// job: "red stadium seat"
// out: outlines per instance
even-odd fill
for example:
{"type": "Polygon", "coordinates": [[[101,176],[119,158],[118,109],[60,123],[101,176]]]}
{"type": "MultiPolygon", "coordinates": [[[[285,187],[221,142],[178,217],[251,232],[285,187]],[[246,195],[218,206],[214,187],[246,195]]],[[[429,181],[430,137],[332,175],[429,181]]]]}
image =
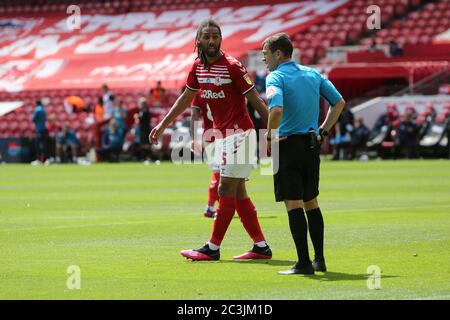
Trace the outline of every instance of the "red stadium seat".
{"type": "MultiPolygon", "coordinates": [[[[440,33],[444,32],[448,27],[450,27],[450,15],[449,13],[449,17],[446,17],[440,20],[439,23],[440,21],[440,26],[438,26],[438,30],[442,30],[443,29],[444,31],[440,31],[440,33]],[[439,29],[441,28],[442,26],[442,29],[439,29]]],[[[450,8],[448,12],[450,13],[450,8]]]]}
{"type": "Polygon", "coordinates": [[[390,25],[395,28],[400,28],[404,25],[404,21],[400,20],[397,20],[395,21],[390,25]]]}
{"type": "Polygon", "coordinates": [[[431,18],[432,14],[431,12],[427,11],[423,11],[421,14],[421,19],[423,19],[427,20],[431,18]]]}
{"type": "Polygon", "coordinates": [[[365,38],[361,40],[360,43],[362,45],[367,46],[371,45],[372,41],[372,38],[365,38]]]}
{"type": "Polygon", "coordinates": [[[419,37],[415,36],[416,35],[412,35],[407,37],[407,42],[411,44],[417,44],[419,41],[419,37]]]}
{"type": "Polygon", "coordinates": [[[436,30],[432,27],[427,27],[423,30],[423,34],[426,35],[431,36],[435,34],[436,30]]]}
{"type": "Polygon", "coordinates": [[[319,29],[320,32],[329,32],[331,28],[330,27],[329,25],[325,24],[324,24],[320,26],[319,29]]]}
{"type": "Polygon", "coordinates": [[[338,24],[342,24],[346,22],[346,17],[342,15],[339,15],[339,16],[335,18],[335,22],[334,23],[338,24]]]}
{"type": "Polygon", "coordinates": [[[417,7],[421,4],[421,0],[410,0],[410,2],[411,6],[416,7],[417,7]]]}
{"type": "Polygon", "coordinates": [[[427,116],[427,115],[422,114],[420,115],[416,118],[416,124],[418,125],[422,125],[426,122],[427,116]]]}
{"type": "Polygon", "coordinates": [[[317,56],[322,57],[324,57],[326,54],[327,50],[325,46],[319,46],[316,48],[316,52],[317,56]]]}
{"type": "Polygon", "coordinates": [[[407,28],[404,28],[399,30],[401,35],[403,36],[407,36],[410,35],[411,31],[407,28]]]}
{"type": "Polygon", "coordinates": [[[428,26],[434,28],[438,26],[439,24],[439,20],[436,18],[431,18],[428,22],[428,26]]]}
{"type": "Polygon", "coordinates": [[[397,4],[396,6],[395,4],[395,8],[394,11],[397,16],[403,15],[406,12],[407,8],[404,4],[397,4]]]}
{"type": "Polygon", "coordinates": [[[384,29],[380,30],[377,34],[377,36],[383,37],[387,36],[389,32],[388,29],[384,29]]]}
{"type": "Polygon", "coordinates": [[[14,121],[13,121],[8,124],[7,132],[9,132],[10,136],[18,136],[20,133],[20,128],[18,122],[14,121]]]}
{"type": "Polygon", "coordinates": [[[339,15],[342,16],[347,16],[351,15],[351,12],[349,8],[343,8],[343,9],[339,11],[339,15]]]}
{"type": "Polygon", "coordinates": [[[319,30],[319,26],[315,25],[312,25],[309,29],[308,31],[311,33],[313,33],[313,34],[318,32],[319,30]]]}
{"type": "Polygon", "coordinates": [[[353,5],[356,7],[365,7],[366,5],[366,1],[362,0],[359,0],[355,1],[353,5]]]}
{"type": "Polygon", "coordinates": [[[356,41],[358,38],[360,34],[360,32],[356,31],[350,31],[348,34],[348,39],[351,41],[356,41]]]}
{"type": "Polygon", "coordinates": [[[5,120],[4,122],[2,117],[0,117],[0,133],[6,132],[7,128],[8,130],[8,125],[6,121],[5,120]]]}
{"type": "Polygon", "coordinates": [[[425,11],[434,11],[436,8],[436,4],[434,3],[429,3],[425,5],[424,8],[425,11]]]}
{"type": "Polygon", "coordinates": [[[398,29],[390,29],[390,35],[391,37],[395,37],[399,36],[400,32],[400,30],[398,29]]]}
{"type": "Polygon", "coordinates": [[[29,115],[24,112],[16,112],[16,120],[20,123],[25,122],[29,122],[30,120],[30,119],[29,115]]]}
{"type": "Polygon", "coordinates": [[[423,44],[427,44],[431,42],[431,40],[430,36],[426,35],[422,35],[421,37],[420,35],[419,42],[423,44]]]}
{"type": "Polygon", "coordinates": [[[437,124],[441,124],[445,123],[445,121],[447,117],[444,113],[440,113],[442,114],[438,114],[436,117],[435,122],[437,124]]]}

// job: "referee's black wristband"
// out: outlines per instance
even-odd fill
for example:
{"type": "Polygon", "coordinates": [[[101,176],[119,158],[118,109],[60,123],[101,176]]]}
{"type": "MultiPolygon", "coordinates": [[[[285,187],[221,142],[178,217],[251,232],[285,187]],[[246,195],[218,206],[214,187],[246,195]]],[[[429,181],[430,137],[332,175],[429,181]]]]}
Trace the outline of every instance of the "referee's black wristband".
{"type": "Polygon", "coordinates": [[[327,137],[328,135],[328,131],[324,130],[323,128],[319,128],[319,134],[321,137],[323,141],[324,137],[327,137]]]}

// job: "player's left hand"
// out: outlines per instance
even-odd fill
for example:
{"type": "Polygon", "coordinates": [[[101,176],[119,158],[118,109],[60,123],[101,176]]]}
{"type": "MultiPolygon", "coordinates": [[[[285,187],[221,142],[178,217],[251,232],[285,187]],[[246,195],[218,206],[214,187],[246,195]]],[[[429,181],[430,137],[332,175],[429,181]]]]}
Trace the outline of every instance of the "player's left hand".
{"type": "Polygon", "coordinates": [[[150,144],[154,144],[157,145],[159,137],[161,136],[165,129],[162,124],[163,123],[160,123],[152,129],[149,135],[149,140],[150,144]]]}
{"type": "Polygon", "coordinates": [[[193,140],[191,143],[191,146],[190,151],[194,153],[196,155],[201,155],[202,151],[202,146],[200,144],[193,140]]]}

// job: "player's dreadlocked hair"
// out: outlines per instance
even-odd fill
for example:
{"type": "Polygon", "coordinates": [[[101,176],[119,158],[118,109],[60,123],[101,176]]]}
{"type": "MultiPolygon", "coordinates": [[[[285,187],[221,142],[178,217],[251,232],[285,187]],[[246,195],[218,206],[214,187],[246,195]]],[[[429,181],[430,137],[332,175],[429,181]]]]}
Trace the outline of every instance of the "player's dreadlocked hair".
{"type": "Polygon", "coordinates": [[[195,40],[195,50],[197,50],[198,57],[202,63],[206,66],[208,65],[208,62],[206,58],[206,54],[203,51],[198,45],[198,41],[200,40],[202,30],[206,27],[215,27],[219,30],[219,35],[222,36],[220,27],[219,27],[218,23],[213,20],[212,18],[208,18],[208,19],[202,22],[198,27],[195,40]]]}

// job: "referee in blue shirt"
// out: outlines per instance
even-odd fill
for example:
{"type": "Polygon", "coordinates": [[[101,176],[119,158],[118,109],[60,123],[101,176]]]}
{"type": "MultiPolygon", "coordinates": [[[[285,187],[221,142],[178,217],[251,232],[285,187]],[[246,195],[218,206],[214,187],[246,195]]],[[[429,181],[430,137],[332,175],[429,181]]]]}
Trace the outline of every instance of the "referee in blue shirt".
{"type": "Polygon", "coordinates": [[[276,202],[284,201],[288,213],[290,230],[297,250],[298,260],[290,270],[280,271],[279,274],[312,274],[316,271],[326,272],[326,266],[323,252],[324,226],[322,215],[317,199],[319,188],[320,144],[336,122],[345,105],[345,101],[332,83],[315,70],[298,64],[291,60],[293,47],[288,35],[281,33],[267,38],[263,43],[263,60],[270,72],[266,80],[266,93],[269,103],[269,115],[267,141],[269,148],[272,139],[276,139],[279,143],[279,169],[274,175],[274,185],[276,202]],[[325,98],[331,106],[324,122],[319,126],[320,97],[325,98]],[[307,237],[308,228],[315,252],[315,258],[312,263],[309,256],[307,237]]]}

